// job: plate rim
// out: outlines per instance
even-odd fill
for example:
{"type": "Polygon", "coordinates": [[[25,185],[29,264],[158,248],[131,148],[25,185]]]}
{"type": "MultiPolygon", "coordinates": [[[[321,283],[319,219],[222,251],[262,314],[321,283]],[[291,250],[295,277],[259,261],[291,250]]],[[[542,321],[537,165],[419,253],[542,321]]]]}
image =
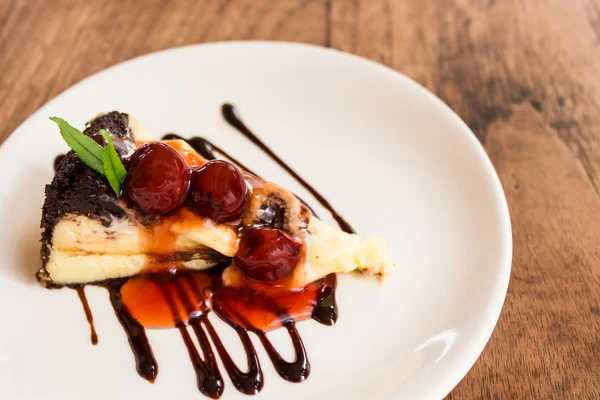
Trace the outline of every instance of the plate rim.
{"type": "MultiPolygon", "coordinates": [[[[361,56],[335,49],[312,44],[284,41],[252,40],[234,40],[199,43],[184,45],[151,52],[117,63],[85,77],[74,83],[44,103],[11,132],[0,146],[0,156],[5,153],[7,148],[26,127],[31,120],[38,118],[51,103],[67,95],[77,87],[101,75],[147,58],[151,58],[160,54],[166,56],[170,53],[183,52],[200,48],[250,46],[279,48],[277,47],[292,47],[311,52],[321,53],[325,55],[344,58],[350,62],[361,63],[373,71],[401,81],[419,91],[448,115],[464,135],[485,169],[485,177],[490,181],[497,207],[499,225],[503,233],[503,244],[505,248],[502,252],[502,259],[499,263],[498,277],[488,297],[485,311],[479,315],[480,320],[470,333],[479,340],[468,342],[461,351],[462,355],[452,362],[445,376],[429,388],[428,398],[445,398],[469,372],[487,345],[495,329],[505,302],[512,268],[513,246],[512,229],[508,203],[499,176],[482,144],[464,121],[444,102],[427,88],[395,69],[361,56]]],[[[402,386],[400,381],[394,390],[385,396],[391,395],[402,386]]]]}

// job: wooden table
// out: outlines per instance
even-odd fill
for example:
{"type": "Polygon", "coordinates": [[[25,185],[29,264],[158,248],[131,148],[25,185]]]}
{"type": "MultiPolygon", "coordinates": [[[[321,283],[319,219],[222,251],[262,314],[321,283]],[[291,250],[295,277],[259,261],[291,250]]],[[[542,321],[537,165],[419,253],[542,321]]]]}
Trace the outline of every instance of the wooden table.
{"type": "Polygon", "coordinates": [[[491,340],[475,366],[449,396],[453,399],[495,398],[502,399],[600,398],[600,2],[591,0],[406,0],[172,1],[140,1],[0,0],[0,142],[42,104],[79,80],[116,63],[149,52],[192,43],[238,39],[284,40],[311,43],[351,52],[391,66],[418,81],[444,100],[464,119],[484,145],[499,174],[509,203],[514,233],[513,272],[504,309],[491,340]]]}

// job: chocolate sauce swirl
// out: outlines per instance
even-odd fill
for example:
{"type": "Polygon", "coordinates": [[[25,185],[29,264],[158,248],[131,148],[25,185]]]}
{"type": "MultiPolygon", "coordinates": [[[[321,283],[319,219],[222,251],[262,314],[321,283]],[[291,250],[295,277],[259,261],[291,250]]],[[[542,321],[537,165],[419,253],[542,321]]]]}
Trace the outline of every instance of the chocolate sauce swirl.
{"type": "Polygon", "coordinates": [[[278,373],[282,378],[291,382],[302,382],[307,378],[310,372],[310,366],[304,345],[296,328],[293,320],[288,320],[284,325],[290,335],[296,356],[294,362],[286,362],[268,339],[265,332],[260,330],[255,331],[259,338],[278,373]]]}
{"type": "Polygon", "coordinates": [[[210,322],[207,316],[203,316],[199,322],[205,326],[217,350],[226,370],[236,389],[245,394],[251,395],[258,394],[262,388],[264,383],[262,371],[256,351],[246,330],[238,326],[233,326],[237,333],[243,345],[246,354],[247,362],[247,372],[241,371],[233,361],[223,344],[215,329],[210,322]]]}
{"type": "MultiPolygon", "coordinates": [[[[199,391],[211,398],[218,398],[222,395],[224,387],[224,383],[219,371],[214,354],[206,334],[198,324],[190,322],[199,343],[204,358],[201,357],[189,334],[185,322],[179,319],[179,312],[175,300],[166,288],[162,279],[164,276],[159,275],[154,278],[164,297],[171,311],[175,325],[180,332],[186,347],[197,378],[197,384],[199,391]]],[[[188,313],[190,314],[194,312],[195,308],[188,297],[179,279],[172,279],[173,285],[179,299],[188,313]]],[[[172,275],[166,275],[167,279],[172,275]]]]}

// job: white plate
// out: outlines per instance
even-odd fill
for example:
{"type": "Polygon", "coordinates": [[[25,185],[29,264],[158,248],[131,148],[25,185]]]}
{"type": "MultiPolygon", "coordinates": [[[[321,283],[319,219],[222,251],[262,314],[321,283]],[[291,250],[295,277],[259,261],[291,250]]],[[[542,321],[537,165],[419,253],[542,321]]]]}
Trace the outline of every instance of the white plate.
{"type": "MultiPolygon", "coordinates": [[[[85,79],[42,107],[13,133],[0,150],[0,398],[11,399],[132,399],[201,399],[184,345],[176,330],[148,331],[161,370],[153,386],[137,376],[125,335],[111,310],[105,289],[87,289],[101,343],[91,346],[88,327],[74,290],[45,291],[32,277],[38,266],[40,208],[44,199],[44,185],[53,179],[52,159],[67,149],[49,116],[59,115],[78,127],[100,111],[119,110],[132,114],[158,136],[168,131],[207,137],[269,180],[282,184],[310,202],[327,222],[334,222],[303,188],[221,119],[219,106],[224,102],[235,103],[247,124],[322,193],[364,235],[376,234],[385,237],[392,257],[398,264],[397,274],[382,286],[375,279],[341,276],[338,291],[340,317],[337,325],[329,328],[308,320],[299,324],[312,366],[310,378],[302,384],[289,384],[277,376],[261,347],[257,346],[266,378],[260,399],[353,398],[440,398],[446,395],[470,369],[491,335],[505,298],[510,273],[512,242],[508,210],[499,180],[486,154],[469,129],[446,105],[413,81],[385,67],[354,56],[311,46],[279,43],[235,42],[177,48],[132,60],[85,79]]],[[[233,347],[234,359],[241,360],[244,355],[230,330],[217,327],[233,347]]],[[[236,391],[226,377],[224,399],[247,398],[236,391]]],[[[277,347],[291,348],[284,331],[271,334],[277,347]]]]}

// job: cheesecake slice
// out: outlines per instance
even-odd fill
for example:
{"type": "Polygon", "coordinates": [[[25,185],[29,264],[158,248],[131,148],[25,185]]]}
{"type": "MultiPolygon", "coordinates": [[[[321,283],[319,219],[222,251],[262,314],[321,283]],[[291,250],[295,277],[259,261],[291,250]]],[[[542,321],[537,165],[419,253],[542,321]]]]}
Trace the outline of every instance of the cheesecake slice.
{"type": "MultiPolygon", "coordinates": [[[[42,210],[41,268],[37,274],[38,280],[46,287],[88,284],[160,270],[181,268],[199,270],[224,266],[223,284],[235,286],[247,278],[243,268],[239,268],[234,261],[244,234],[253,229],[276,229],[301,244],[301,260],[287,279],[289,286],[300,288],[331,273],[359,270],[367,274],[387,274],[394,267],[387,259],[384,241],[379,238],[364,239],[354,234],[349,234],[327,225],[313,216],[293,194],[274,184],[266,182],[247,172],[241,172],[248,189],[248,200],[243,203],[244,209],[237,220],[222,222],[220,218],[205,214],[183,203],[167,213],[158,215],[136,206],[135,198],[124,194],[117,196],[105,176],[84,163],[74,151],[70,151],[57,163],[55,177],[46,188],[46,199],[42,210]]],[[[137,164],[132,162],[141,146],[156,142],[138,122],[127,114],[115,111],[98,116],[87,124],[83,134],[106,146],[106,138],[99,134],[102,129],[107,131],[122,162],[127,167],[129,176],[137,164]]],[[[201,168],[207,162],[184,141],[162,141],[180,154],[191,169],[201,168]]]]}

